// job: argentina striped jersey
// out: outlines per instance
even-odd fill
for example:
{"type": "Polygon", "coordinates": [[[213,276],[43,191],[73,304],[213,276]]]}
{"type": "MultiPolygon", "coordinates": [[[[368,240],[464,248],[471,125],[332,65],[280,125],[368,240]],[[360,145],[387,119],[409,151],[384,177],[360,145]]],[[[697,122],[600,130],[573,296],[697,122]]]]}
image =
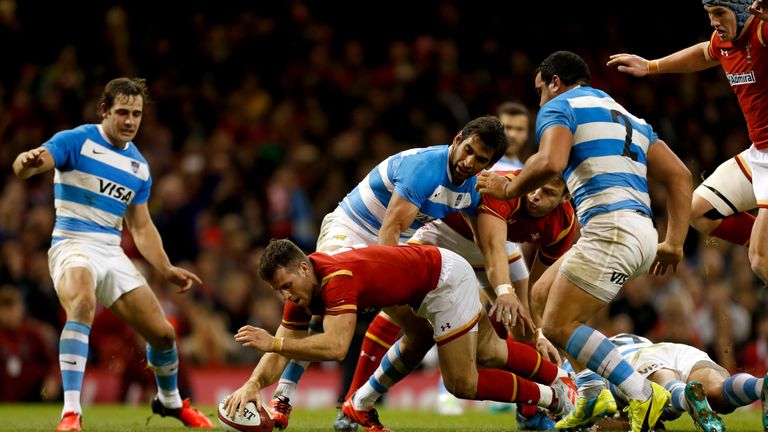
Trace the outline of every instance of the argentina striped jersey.
{"type": "Polygon", "coordinates": [[[440,218],[457,211],[462,210],[471,215],[475,215],[476,208],[480,201],[480,195],[475,191],[476,177],[471,177],[458,186],[452,184],[448,162],[449,156],[449,146],[444,145],[406,150],[389,157],[376,166],[341,202],[340,206],[351,219],[361,227],[373,235],[377,235],[383,222],[386,209],[394,192],[420,209],[419,213],[409,228],[399,236],[403,240],[410,238],[417,229],[429,221],[440,218]]]}
{"type": "Polygon", "coordinates": [[[553,126],[566,126],[573,134],[573,142],[567,167],[563,174],[573,198],[579,220],[583,226],[595,215],[618,210],[634,210],[652,217],[647,181],[647,153],[649,146],[658,140],[658,136],[644,120],[633,115],[604,92],[587,86],[580,86],[563,93],[545,104],[537,116],[536,128],[539,141],[544,131],[553,126]]]}
{"type": "Polygon", "coordinates": [[[54,189],[56,220],[53,233],[52,244],[65,239],[76,239],[110,245],[120,245],[123,217],[129,204],[141,204],[147,202],[150,193],[151,179],[148,164],[133,143],[129,142],[123,150],[109,144],[103,136],[99,125],[90,124],[57,133],[43,145],[52,156],[55,164],[54,189]]]}

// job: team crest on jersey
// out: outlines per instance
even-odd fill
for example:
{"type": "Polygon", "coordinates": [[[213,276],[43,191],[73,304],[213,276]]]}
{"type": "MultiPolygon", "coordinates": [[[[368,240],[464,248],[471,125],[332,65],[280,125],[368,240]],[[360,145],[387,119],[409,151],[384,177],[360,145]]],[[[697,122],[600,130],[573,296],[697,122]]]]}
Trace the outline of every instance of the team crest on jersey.
{"type": "Polygon", "coordinates": [[[463,200],[464,196],[464,194],[462,193],[460,193],[456,195],[455,201],[453,207],[458,209],[463,200]]]}
{"type": "Polygon", "coordinates": [[[139,162],[135,161],[131,161],[131,167],[134,174],[138,172],[140,166],[139,162]]]}

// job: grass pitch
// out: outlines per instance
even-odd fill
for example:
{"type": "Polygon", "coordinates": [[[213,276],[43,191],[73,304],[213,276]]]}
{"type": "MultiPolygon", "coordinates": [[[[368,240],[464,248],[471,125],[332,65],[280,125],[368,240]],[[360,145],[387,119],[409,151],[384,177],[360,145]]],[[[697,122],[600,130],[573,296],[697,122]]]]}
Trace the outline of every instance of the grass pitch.
{"type": "MultiPolygon", "coordinates": [[[[517,431],[513,414],[493,414],[479,410],[472,410],[461,416],[451,417],[440,416],[428,411],[407,411],[382,408],[379,413],[383,423],[398,432],[455,431],[459,432],[496,431],[517,431]]],[[[84,431],[186,431],[177,420],[155,416],[150,417],[149,404],[145,406],[101,405],[86,407],[84,415],[84,431]]],[[[58,423],[61,406],[49,404],[0,404],[0,431],[53,431],[58,423]]],[[[295,409],[291,416],[289,431],[329,431],[336,413],[334,409],[316,410],[295,409]]],[[[762,430],[759,409],[744,408],[724,417],[728,432],[762,430]]],[[[667,431],[694,431],[693,423],[686,414],[679,419],[666,424],[667,431]]],[[[217,429],[221,430],[215,417],[216,410],[214,406],[201,407],[202,411],[210,416],[217,429]]]]}

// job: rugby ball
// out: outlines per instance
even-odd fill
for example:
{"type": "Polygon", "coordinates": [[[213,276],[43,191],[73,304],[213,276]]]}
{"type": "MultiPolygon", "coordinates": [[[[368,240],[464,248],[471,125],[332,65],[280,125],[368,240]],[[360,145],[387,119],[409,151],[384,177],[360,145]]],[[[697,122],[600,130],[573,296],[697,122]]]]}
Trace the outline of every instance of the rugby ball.
{"type": "Polygon", "coordinates": [[[239,431],[248,432],[271,432],[274,427],[274,422],[272,418],[270,409],[265,404],[257,411],[256,406],[253,402],[248,402],[242,415],[237,414],[233,417],[229,417],[224,409],[224,401],[221,401],[218,407],[217,417],[223,429],[235,432],[239,431]]]}

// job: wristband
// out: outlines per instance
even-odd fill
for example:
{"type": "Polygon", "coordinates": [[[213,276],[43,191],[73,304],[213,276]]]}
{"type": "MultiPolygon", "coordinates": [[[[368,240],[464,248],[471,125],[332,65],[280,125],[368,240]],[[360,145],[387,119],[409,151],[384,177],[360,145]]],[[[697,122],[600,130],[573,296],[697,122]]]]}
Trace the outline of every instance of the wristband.
{"type": "Polygon", "coordinates": [[[543,332],[542,328],[536,328],[535,333],[535,338],[536,340],[545,338],[544,334],[543,336],[543,332]]]}
{"type": "Polygon", "coordinates": [[[274,337],[273,339],[272,348],[272,352],[278,353],[282,351],[284,339],[283,337],[274,337]]]}
{"type": "Polygon", "coordinates": [[[648,63],[648,73],[651,74],[658,74],[660,73],[659,60],[650,60],[648,63]]]}
{"type": "Polygon", "coordinates": [[[497,296],[497,297],[502,295],[509,294],[514,294],[513,288],[511,284],[501,284],[497,286],[496,285],[495,292],[497,296]]]}

